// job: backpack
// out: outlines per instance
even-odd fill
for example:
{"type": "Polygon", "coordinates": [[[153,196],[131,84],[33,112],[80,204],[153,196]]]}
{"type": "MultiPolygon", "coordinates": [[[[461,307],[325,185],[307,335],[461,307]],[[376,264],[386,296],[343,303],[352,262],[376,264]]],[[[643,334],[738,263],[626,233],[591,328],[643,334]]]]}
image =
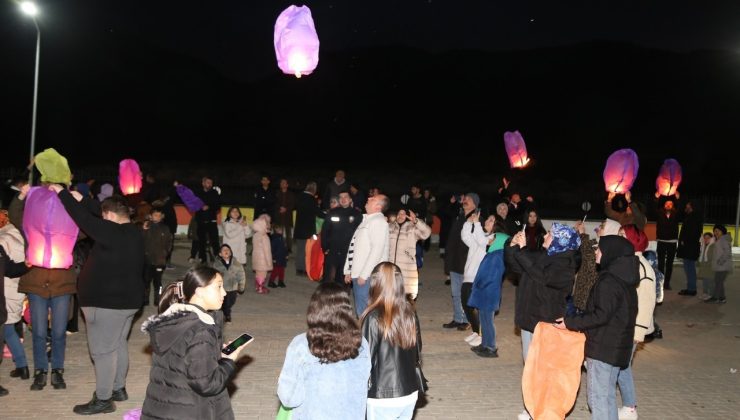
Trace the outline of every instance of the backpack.
{"type": "Polygon", "coordinates": [[[649,262],[655,273],[656,297],[656,303],[662,303],[664,296],[663,289],[664,279],[664,275],[658,268],[657,255],[654,251],[648,250],[650,251],[644,251],[643,255],[648,262],[649,262]]]}

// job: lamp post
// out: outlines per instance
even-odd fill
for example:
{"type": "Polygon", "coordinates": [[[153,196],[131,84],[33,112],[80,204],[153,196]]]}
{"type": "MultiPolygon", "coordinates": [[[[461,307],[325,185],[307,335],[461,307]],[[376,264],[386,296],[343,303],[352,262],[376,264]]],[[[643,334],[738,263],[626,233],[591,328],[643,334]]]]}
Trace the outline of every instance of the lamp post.
{"type": "MultiPolygon", "coordinates": [[[[21,11],[32,18],[37,31],[36,53],[35,60],[34,93],[33,104],[31,137],[30,148],[30,158],[29,162],[33,161],[35,150],[35,135],[36,129],[37,109],[38,87],[39,64],[40,54],[40,29],[36,17],[38,13],[38,9],[34,3],[30,1],[25,1],[20,4],[21,11]]],[[[33,181],[33,166],[31,165],[29,173],[29,184],[32,185],[33,181]]]]}

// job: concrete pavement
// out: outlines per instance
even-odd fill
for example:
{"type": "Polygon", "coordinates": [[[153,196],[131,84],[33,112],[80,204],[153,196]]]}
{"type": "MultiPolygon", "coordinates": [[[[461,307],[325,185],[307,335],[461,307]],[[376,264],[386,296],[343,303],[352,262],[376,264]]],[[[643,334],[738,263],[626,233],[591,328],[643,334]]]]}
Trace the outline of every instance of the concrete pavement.
{"type": "MultiPolygon", "coordinates": [[[[740,369],[740,290],[738,270],[727,279],[728,304],[704,304],[695,297],[678,296],[676,291],[684,287],[685,281],[680,265],[674,269],[674,292],[667,292],[665,302],[657,310],[658,321],[663,329],[665,338],[640,347],[633,362],[638,399],[638,411],[641,419],[740,419],[740,373],[731,373],[731,369],[740,369]]],[[[495,320],[500,358],[488,359],[477,357],[463,340],[469,333],[442,329],[441,325],[451,319],[450,289],[444,285],[441,260],[433,249],[422,272],[418,309],[422,327],[424,371],[431,384],[426,402],[419,404],[415,419],[514,419],[522,409],[520,385],[522,366],[520,341],[513,324],[514,286],[505,283],[502,308],[495,320]]],[[[305,330],[305,312],[309,297],[316,285],[304,277],[294,278],[293,263],[289,261],[287,289],[272,289],[269,295],[257,295],[250,286],[246,294],[239,296],[234,309],[234,322],[226,326],[225,337],[234,338],[246,330],[257,338],[246,350],[233,386],[232,405],[238,419],[273,419],[277,410],[276,385],[286,348],[293,336],[305,330]]],[[[67,419],[80,418],[72,412],[73,405],[89,401],[94,389],[94,373],[88,351],[84,325],[81,321],[81,332],[67,338],[66,374],[67,390],[55,390],[49,385],[42,391],[29,391],[30,382],[8,377],[13,364],[6,358],[0,367],[0,384],[10,390],[10,395],[0,399],[0,419],[67,419]]],[[[130,399],[118,404],[117,412],[95,418],[120,419],[125,411],[141,406],[148,381],[151,354],[147,351],[148,337],[139,330],[142,321],[156,310],[150,305],[135,322],[129,342],[130,364],[127,387],[130,399]]],[[[175,257],[176,270],[167,271],[164,281],[171,281],[186,270],[189,242],[177,241],[175,257]]],[[[586,401],[586,382],[584,374],[577,401],[569,419],[590,419],[586,401]]],[[[25,344],[28,360],[32,363],[30,335],[25,344]]]]}

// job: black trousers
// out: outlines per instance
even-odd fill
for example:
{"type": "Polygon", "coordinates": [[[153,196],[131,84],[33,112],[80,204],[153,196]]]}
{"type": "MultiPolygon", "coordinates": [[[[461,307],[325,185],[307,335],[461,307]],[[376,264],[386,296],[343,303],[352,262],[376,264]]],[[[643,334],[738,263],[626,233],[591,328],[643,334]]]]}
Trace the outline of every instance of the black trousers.
{"type": "Polygon", "coordinates": [[[325,255],[322,283],[329,283],[333,282],[345,286],[343,270],[346,258],[346,253],[342,252],[330,252],[329,254],[325,255]]]}
{"type": "Polygon", "coordinates": [[[463,282],[461,289],[461,299],[464,311],[467,318],[471,325],[472,331],[480,334],[480,325],[477,308],[472,307],[468,306],[467,302],[472,292],[473,282],[463,282]]]}
{"type": "Polygon", "coordinates": [[[676,253],[677,243],[673,242],[666,242],[658,241],[657,244],[658,268],[664,275],[664,287],[669,287],[672,273],[673,264],[676,253]]]}
{"type": "Polygon", "coordinates": [[[213,220],[208,222],[199,222],[197,226],[198,230],[197,234],[199,239],[198,246],[199,246],[198,255],[202,262],[208,262],[206,248],[207,243],[209,243],[213,251],[212,259],[218,256],[220,247],[217,223],[213,220]]]}

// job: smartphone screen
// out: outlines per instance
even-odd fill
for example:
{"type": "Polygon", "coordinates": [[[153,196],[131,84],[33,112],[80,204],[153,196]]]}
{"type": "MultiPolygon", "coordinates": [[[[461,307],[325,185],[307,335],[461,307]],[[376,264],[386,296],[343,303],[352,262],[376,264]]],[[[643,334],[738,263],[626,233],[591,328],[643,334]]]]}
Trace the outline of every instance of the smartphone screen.
{"type": "Polygon", "coordinates": [[[222,353],[227,354],[227,355],[232,353],[238,348],[247,343],[251,342],[255,338],[247,333],[244,333],[234,340],[232,342],[222,349],[222,353]]]}

